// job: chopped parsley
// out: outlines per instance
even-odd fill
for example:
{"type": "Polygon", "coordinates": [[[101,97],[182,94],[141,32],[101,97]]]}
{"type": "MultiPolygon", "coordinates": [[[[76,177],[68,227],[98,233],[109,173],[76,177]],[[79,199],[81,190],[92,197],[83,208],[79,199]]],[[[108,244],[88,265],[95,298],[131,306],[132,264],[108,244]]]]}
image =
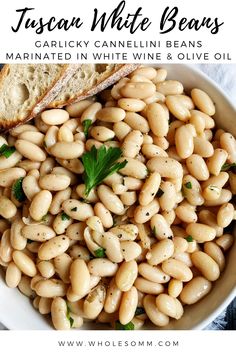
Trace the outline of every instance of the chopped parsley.
{"type": "Polygon", "coordinates": [[[105,249],[103,248],[98,248],[98,249],[94,251],[95,256],[98,258],[104,258],[106,256],[105,251],[105,249]]]}
{"type": "Polygon", "coordinates": [[[190,182],[188,182],[183,185],[188,189],[192,189],[192,183],[190,182]]]}
{"type": "Polygon", "coordinates": [[[3,144],[0,148],[0,156],[4,156],[5,158],[9,158],[16,150],[14,146],[9,146],[5,144],[3,144]]]}
{"type": "Polygon", "coordinates": [[[92,120],[88,119],[87,119],[85,120],[84,120],[82,124],[83,125],[84,133],[87,140],[88,137],[89,129],[92,124],[92,120]]]}
{"type": "Polygon", "coordinates": [[[13,195],[17,201],[22,202],[26,200],[26,196],[22,187],[23,177],[21,177],[17,179],[12,186],[12,189],[13,195]]]}
{"type": "Polygon", "coordinates": [[[34,242],[33,240],[27,239],[27,243],[30,244],[34,242]]]}
{"type": "Polygon", "coordinates": [[[67,303],[67,312],[66,316],[70,323],[70,327],[73,327],[74,321],[74,320],[71,316],[71,311],[67,303]]]}
{"type": "Polygon", "coordinates": [[[135,316],[139,316],[140,315],[145,314],[145,311],[143,307],[137,307],[135,312],[135,316]]]}
{"type": "Polygon", "coordinates": [[[123,325],[121,324],[119,320],[118,319],[115,323],[115,329],[118,330],[134,330],[134,324],[131,322],[127,323],[129,324],[123,325]]]}
{"type": "Polygon", "coordinates": [[[186,237],[184,238],[188,241],[186,242],[193,242],[193,237],[190,235],[189,235],[186,237]]]}
{"type": "Polygon", "coordinates": [[[123,168],[124,168],[128,161],[119,162],[115,162],[120,158],[122,154],[122,149],[115,147],[116,148],[110,147],[107,149],[105,145],[103,145],[98,149],[93,145],[90,151],[83,154],[82,159],[83,164],[84,168],[85,196],[88,196],[91,190],[98,185],[102,183],[105,178],[113,174],[123,168]]]}
{"type": "Polygon", "coordinates": [[[152,230],[153,235],[156,237],[157,235],[156,227],[154,226],[152,230]]]}
{"type": "Polygon", "coordinates": [[[160,198],[164,193],[164,191],[160,188],[159,188],[156,194],[156,197],[160,198]]]}
{"type": "Polygon", "coordinates": [[[62,221],[69,220],[70,220],[70,218],[64,211],[61,215],[61,219],[62,221]]]}
{"type": "Polygon", "coordinates": [[[228,163],[226,163],[222,165],[221,170],[222,171],[227,171],[231,169],[232,168],[236,167],[236,163],[230,163],[232,164],[228,163]]]}
{"type": "Polygon", "coordinates": [[[42,218],[43,223],[44,222],[47,222],[48,220],[48,214],[45,214],[42,218]]]}

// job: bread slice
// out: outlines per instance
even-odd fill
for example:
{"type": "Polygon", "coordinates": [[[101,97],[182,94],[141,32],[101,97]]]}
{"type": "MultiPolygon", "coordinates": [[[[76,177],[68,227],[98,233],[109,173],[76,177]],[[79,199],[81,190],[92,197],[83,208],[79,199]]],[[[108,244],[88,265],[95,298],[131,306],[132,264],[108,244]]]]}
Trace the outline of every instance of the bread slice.
{"type": "Polygon", "coordinates": [[[6,131],[22,123],[31,119],[48,106],[49,103],[55,98],[62,88],[72,76],[79,66],[78,64],[11,64],[4,66],[0,74],[0,131],[6,131]]]}
{"type": "Polygon", "coordinates": [[[126,76],[138,67],[140,65],[134,64],[81,64],[79,68],[53,101],[49,104],[49,108],[62,107],[65,105],[69,104],[85,99],[86,97],[94,95],[103,90],[117,81],[122,77],[126,76]]]}

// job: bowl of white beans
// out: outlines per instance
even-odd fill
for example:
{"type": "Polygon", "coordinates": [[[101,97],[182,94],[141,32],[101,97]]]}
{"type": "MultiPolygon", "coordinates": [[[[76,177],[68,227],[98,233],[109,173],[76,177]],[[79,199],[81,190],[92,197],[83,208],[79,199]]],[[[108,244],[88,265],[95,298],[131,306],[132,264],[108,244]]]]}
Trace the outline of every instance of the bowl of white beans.
{"type": "Polygon", "coordinates": [[[158,67],[143,66],[96,96],[60,109],[46,110],[33,120],[17,127],[0,137],[0,320],[10,329],[109,329],[126,330],[149,329],[203,329],[229,304],[236,294],[236,246],[233,233],[233,224],[236,217],[234,198],[236,191],[236,139],[235,108],[219,87],[192,66],[171,64],[158,67]]]}

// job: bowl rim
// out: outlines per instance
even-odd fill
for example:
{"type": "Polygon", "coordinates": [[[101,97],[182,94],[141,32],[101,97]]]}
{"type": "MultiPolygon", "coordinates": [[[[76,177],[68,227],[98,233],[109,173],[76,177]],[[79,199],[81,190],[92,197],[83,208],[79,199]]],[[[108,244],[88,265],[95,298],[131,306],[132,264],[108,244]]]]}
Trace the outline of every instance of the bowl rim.
{"type": "MultiPolygon", "coordinates": [[[[163,64],[159,63],[150,63],[157,68],[159,67],[163,68],[167,68],[171,66],[177,66],[186,67],[199,77],[207,81],[212,86],[214,90],[218,91],[227,104],[232,110],[236,111],[236,100],[234,104],[234,100],[222,89],[222,87],[206,74],[198,67],[194,64],[168,63],[163,64]]],[[[236,283],[228,295],[223,301],[213,312],[200,322],[188,330],[203,330],[213,321],[217,318],[219,314],[221,314],[236,296],[236,283]]],[[[5,312],[0,312],[0,322],[10,330],[23,330],[12,325],[12,320],[8,320],[12,317],[4,316],[5,312]]],[[[143,64],[146,66],[151,64],[143,64]]],[[[171,331],[168,328],[167,331],[171,331]]],[[[148,330],[150,329],[145,329],[148,330]]]]}

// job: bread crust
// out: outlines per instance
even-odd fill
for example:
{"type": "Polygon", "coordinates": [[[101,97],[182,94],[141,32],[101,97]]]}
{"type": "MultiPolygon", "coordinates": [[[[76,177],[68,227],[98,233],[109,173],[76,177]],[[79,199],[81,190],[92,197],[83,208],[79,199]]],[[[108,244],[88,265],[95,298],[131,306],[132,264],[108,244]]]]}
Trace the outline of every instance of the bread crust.
{"type": "MultiPolygon", "coordinates": [[[[64,64],[59,78],[55,78],[55,79],[51,85],[45,93],[39,97],[37,102],[32,108],[29,112],[27,116],[23,119],[4,120],[0,119],[0,132],[6,132],[30,120],[46,108],[51,101],[55,98],[60,91],[77,70],[80,64],[64,64]]],[[[7,74],[8,69],[10,64],[6,64],[3,68],[0,73],[0,91],[1,89],[2,83],[7,74]]]]}
{"type": "Polygon", "coordinates": [[[82,100],[90,96],[96,95],[99,92],[105,89],[110,86],[123,77],[127,76],[129,74],[141,65],[139,64],[119,64],[110,72],[104,73],[98,82],[95,86],[78,94],[71,98],[65,101],[56,101],[56,100],[51,102],[48,107],[51,108],[60,108],[66,105],[74,103],[82,100]]]}

